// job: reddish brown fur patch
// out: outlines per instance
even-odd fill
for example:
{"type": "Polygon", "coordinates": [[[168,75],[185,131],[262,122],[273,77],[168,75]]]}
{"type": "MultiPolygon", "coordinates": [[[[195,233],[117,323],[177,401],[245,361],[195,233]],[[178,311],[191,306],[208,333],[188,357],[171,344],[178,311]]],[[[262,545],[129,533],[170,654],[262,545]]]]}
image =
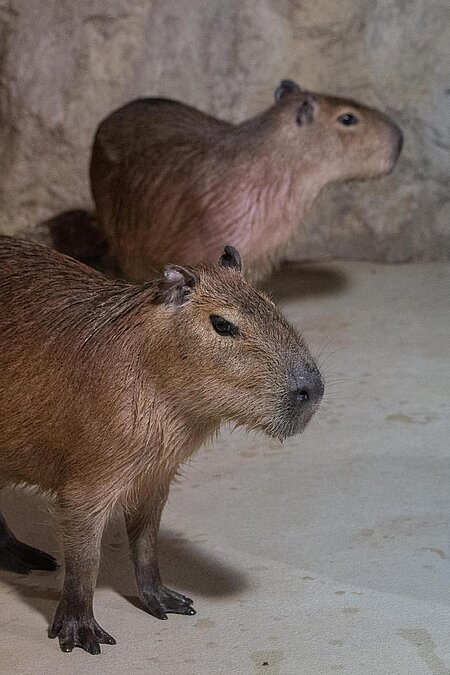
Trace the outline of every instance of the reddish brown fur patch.
{"type": "MultiPolygon", "coordinates": [[[[37,244],[0,236],[0,487],[10,483],[35,485],[54,494],[60,511],[66,568],[64,590],[50,634],[59,637],[63,651],[79,644],[92,653],[99,652],[99,643],[112,640],[96,623],[91,610],[102,532],[110,512],[117,503],[124,505],[139,594],[148,611],[163,619],[167,610],[192,615],[191,601],[162,586],[156,558],[156,539],[161,512],[172,480],[179,466],[226,420],[282,437],[302,428],[314,412],[321,395],[321,377],[301,337],[286,322],[271,301],[251,287],[236,268],[214,265],[169,271],[163,279],[139,286],[109,279],[77,262],[37,244]],[[314,378],[320,389],[315,401],[299,410],[290,399],[300,373],[314,378]],[[214,331],[209,315],[220,314],[239,325],[239,337],[223,338],[214,331]]],[[[0,551],[8,553],[8,537],[0,539],[0,551]]]]}
{"type": "Polygon", "coordinates": [[[180,103],[159,99],[138,99],[109,115],[99,126],[93,146],[91,166],[91,184],[99,220],[124,275],[131,280],[145,281],[167,262],[187,263],[214,262],[227,242],[239,248],[246,261],[246,275],[254,280],[266,275],[281,257],[299,222],[323,187],[330,182],[373,177],[388,172],[398,157],[400,132],[394,123],[381,113],[350,100],[295,90],[264,112],[238,125],[228,124],[180,103]],[[344,111],[358,115],[359,124],[345,129],[337,120],[344,111]],[[298,112],[307,101],[309,114],[298,124],[298,112]]]}

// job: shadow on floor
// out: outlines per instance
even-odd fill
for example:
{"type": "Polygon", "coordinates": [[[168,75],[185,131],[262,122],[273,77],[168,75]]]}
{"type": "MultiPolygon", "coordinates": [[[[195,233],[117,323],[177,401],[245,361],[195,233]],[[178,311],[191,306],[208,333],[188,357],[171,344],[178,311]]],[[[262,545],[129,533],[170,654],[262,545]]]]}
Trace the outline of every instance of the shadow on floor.
{"type": "MultiPolygon", "coordinates": [[[[163,528],[159,540],[159,562],[164,583],[169,587],[193,596],[216,597],[237,595],[250,588],[250,578],[246,575],[207,552],[207,545],[192,543],[177,533],[163,528]]],[[[57,527],[56,517],[49,512],[48,503],[39,495],[20,490],[5,493],[2,510],[11,529],[19,539],[54,555],[61,565],[61,554],[58,550],[56,531],[57,527]]],[[[118,513],[114,515],[105,532],[102,549],[102,558],[97,587],[110,587],[137,607],[141,607],[137,596],[122,516],[118,513]]],[[[28,575],[14,574],[0,571],[1,581],[10,588],[10,592],[18,595],[34,610],[39,612],[50,622],[60,595],[63,574],[60,568],[56,573],[35,571],[28,575]]]]}
{"type": "MultiPolygon", "coordinates": [[[[62,212],[38,225],[37,231],[45,242],[59,251],[75,258],[96,269],[111,278],[120,277],[118,266],[109,252],[107,244],[93,213],[79,209],[62,212]]],[[[329,294],[339,294],[347,288],[349,280],[342,270],[328,264],[326,268],[294,262],[284,262],[280,269],[273,273],[261,286],[277,301],[329,294]]]]}
{"type": "Polygon", "coordinates": [[[349,277],[335,265],[329,263],[326,267],[307,264],[293,263],[286,263],[261,284],[262,289],[270,295],[275,302],[325,295],[335,295],[340,294],[348,288],[350,281],[349,277]]]}

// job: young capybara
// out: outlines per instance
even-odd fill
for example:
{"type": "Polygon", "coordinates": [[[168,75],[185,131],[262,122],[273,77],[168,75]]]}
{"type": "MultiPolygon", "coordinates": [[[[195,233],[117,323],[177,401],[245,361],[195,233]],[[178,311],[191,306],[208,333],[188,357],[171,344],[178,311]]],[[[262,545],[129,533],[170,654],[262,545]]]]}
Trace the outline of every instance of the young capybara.
{"type": "MultiPolygon", "coordinates": [[[[321,375],[301,336],[297,334],[267,297],[253,289],[242,276],[239,252],[228,246],[217,264],[193,267],[167,266],[161,278],[140,286],[107,279],[99,273],[46,247],[8,237],[0,238],[0,484],[28,484],[53,494],[60,514],[66,578],[49,636],[58,638],[63,652],[78,646],[93,654],[100,653],[100,643],[114,644],[114,639],[95,622],[92,605],[103,529],[115,504],[123,507],[139,595],[145,610],[162,620],[168,612],[194,614],[191,600],[162,585],[156,554],[156,541],[161,515],[171,483],[180,465],[227,420],[281,439],[303,430],[323,396],[324,384],[321,375]]],[[[15,572],[55,568],[54,558],[17,540],[0,515],[0,567],[15,572]]]]}
{"type": "MultiPolygon", "coordinates": [[[[323,187],[331,182],[380,176],[392,171],[401,150],[402,136],[400,129],[384,114],[353,101],[305,91],[287,79],[276,88],[274,105],[254,117],[236,125],[221,121],[179,102],[156,98],[138,99],[113,112],[99,125],[93,145],[90,173],[97,218],[122,274],[132,281],[146,281],[169,260],[180,264],[215,261],[227,242],[239,248],[246,261],[246,275],[254,281],[266,275],[280,259],[299,222],[323,187]]],[[[63,219],[51,226],[64,232],[54,237],[60,250],[70,253],[78,248],[63,219]]]]}

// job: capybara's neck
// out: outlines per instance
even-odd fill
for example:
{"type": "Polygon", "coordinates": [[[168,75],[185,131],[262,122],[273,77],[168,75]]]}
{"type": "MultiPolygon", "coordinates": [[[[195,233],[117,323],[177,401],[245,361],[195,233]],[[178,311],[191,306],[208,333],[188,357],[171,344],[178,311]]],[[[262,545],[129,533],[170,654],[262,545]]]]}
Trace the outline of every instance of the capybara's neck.
{"type": "Polygon", "coordinates": [[[247,266],[246,273],[253,281],[264,275],[278,258],[280,252],[295,232],[299,221],[309,209],[320,191],[328,181],[322,165],[314,163],[314,159],[306,152],[300,157],[287,150],[283,152],[275,141],[276,122],[269,110],[228,130],[211,150],[212,172],[216,180],[209,180],[204,202],[204,226],[225,240],[233,242],[253,264],[250,270],[247,266]],[[214,208],[209,209],[207,204],[213,204],[214,208]]]}

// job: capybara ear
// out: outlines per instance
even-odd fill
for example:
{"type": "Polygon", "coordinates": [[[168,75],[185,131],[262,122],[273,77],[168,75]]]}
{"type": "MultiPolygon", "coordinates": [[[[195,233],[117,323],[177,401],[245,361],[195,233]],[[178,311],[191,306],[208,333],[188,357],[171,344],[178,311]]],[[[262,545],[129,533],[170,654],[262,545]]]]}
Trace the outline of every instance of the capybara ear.
{"type": "Polygon", "coordinates": [[[313,103],[315,98],[310,94],[306,94],[305,99],[299,107],[297,111],[297,115],[296,119],[299,126],[303,125],[305,123],[312,123],[314,116],[314,107],[313,103]]]}
{"type": "Polygon", "coordinates": [[[242,271],[242,264],[241,257],[238,250],[232,246],[225,246],[224,252],[218,262],[221,267],[226,267],[236,269],[239,271],[242,271]]]}
{"type": "Polygon", "coordinates": [[[167,265],[164,269],[164,274],[163,278],[159,280],[157,285],[158,289],[156,296],[156,300],[165,304],[177,306],[182,304],[187,300],[193,289],[199,281],[198,277],[192,270],[176,265],[167,265]]]}
{"type": "Polygon", "coordinates": [[[283,98],[290,95],[299,94],[303,93],[304,91],[297,83],[292,80],[282,80],[279,85],[276,89],[274,94],[276,103],[283,98]]]}

